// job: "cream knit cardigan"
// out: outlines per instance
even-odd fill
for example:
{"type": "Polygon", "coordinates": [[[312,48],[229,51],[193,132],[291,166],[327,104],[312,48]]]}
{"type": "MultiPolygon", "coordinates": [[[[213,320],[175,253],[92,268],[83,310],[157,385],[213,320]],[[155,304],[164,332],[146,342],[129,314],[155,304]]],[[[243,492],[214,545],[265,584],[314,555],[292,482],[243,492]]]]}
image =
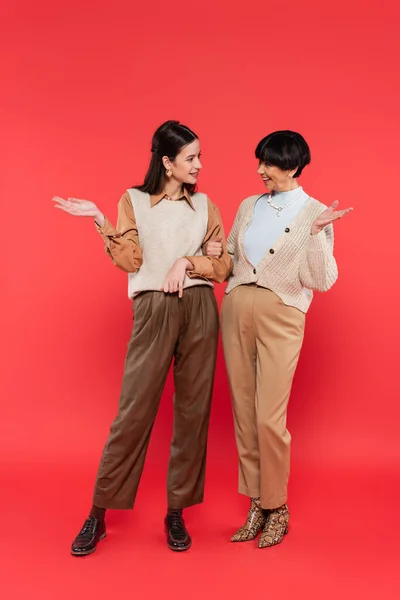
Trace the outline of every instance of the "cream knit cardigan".
{"type": "Polygon", "coordinates": [[[263,258],[258,265],[252,265],[246,255],[244,244],[244,235],[253,218],[254,206],[260,195],[255,195],[244,200],[240,206],[227,242],[227,249],[234,263],[233,270],[225,292],[230,293],[235,287],[245,284],[255,284],[271,290],[280,297],[284,303],[306,313],[313,297],[313,290],[326,291],[330,289],[338,277],[337,265],[333,253],[334,237],[332,225],[329,225],[316,235],[311,235],[312,222],[328,207],[311,197],[293,222],[286,228],[263,258]]]}

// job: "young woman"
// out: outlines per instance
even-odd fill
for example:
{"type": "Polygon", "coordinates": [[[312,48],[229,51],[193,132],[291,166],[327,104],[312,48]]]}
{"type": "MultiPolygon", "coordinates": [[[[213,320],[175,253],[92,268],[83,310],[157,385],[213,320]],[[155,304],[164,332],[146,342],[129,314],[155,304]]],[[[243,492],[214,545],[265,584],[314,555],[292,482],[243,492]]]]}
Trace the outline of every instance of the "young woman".
{"type": "MultiPolygon", "coordinates": [[[[249,197],[241,204],[228,240],[228,251],[235,264],[227,286],[221,314],[221,331],[233,405],[236,440],[239,457],[239,491],[252,499],[246,523],[231,537],[234,542],[253,540],[260,532],[259,547],[263,548],[280,543],[288,529],[289,512],[286,504],[290,454],[290,435],[286,427],[287,408],[292,382],[303,340],[305,317],[313,296],[312,290],[327,291],[337,279],[337,268],[333,253],[333,222],[353,209],[337,211],[337,202],[327,207],[309,196],[298,183],[298,178],[310,160],[309,146],[301,135],[291,131],[277,131],[263,138],[256,148],[256,157],[259,162],[258,171],[269,193],[249,197]]],[[[222,252],[222,245],[216,240],[207,245],[207,255],[218,257],[222,252]]]]}
{"type": "Polygon", "coordinates": [[[93,504],[90,514],[72,545],[71,552],[78,557],[95,551],[98,541],[105,537],[106,530],[104,518],[106,509],[128,509],[133,507],[158,406],[171,363],[174,358],[174,431],[172,440],[167,484],[168,508],[165,523],[168,547],[175,551],[186,551],[192,543],[182,516],[182,509],[203,501],[206,455],[206,446],[218,337],[218,312],[211,281],[222,282],[228,278],[232,262],[226,252],[217,258],[204,256],[201,249],[209,240],[218,240],[225,248],[223,227],[218,209],[205,194],[196,192],[197,179],[201,168],[199,139],[193,131],[176,121],[167,121],[153,135],[151,161],[143,185],[128,190],[118,203],[118,221],[116,229],[94,203],[84,200],[54,198],[56,207],[72,215],[94,218],[108,254],[116,266],[128,273],[128,295],[133,300],[134,324],[126,358],[118,414],[112,425],[103,453],[95,486],[93,504]]]}

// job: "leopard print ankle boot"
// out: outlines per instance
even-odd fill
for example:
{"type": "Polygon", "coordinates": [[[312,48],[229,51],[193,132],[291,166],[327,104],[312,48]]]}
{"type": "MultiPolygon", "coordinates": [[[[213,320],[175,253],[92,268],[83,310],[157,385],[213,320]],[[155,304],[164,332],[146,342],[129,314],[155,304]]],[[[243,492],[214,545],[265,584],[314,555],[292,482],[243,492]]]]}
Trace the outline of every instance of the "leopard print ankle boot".
{"type": "Polygon", "coordinates": [[[250,507],[245,524],[232,536],[231,541],[234,542],[242,542],[254,540],[258,534],[263,528],[266,522],[266,518],[260,504],[260,498],[252,498],[250,507]]]}
{"type": "Polygon", "coordinates": [[[267,516],[265,525],[258,544],[259,548],[263,548],[273,546],[281,543],[288,532],[288,525],[290,514],[287,506],[285,503],[282,507],[269,511],[267,516]]]}

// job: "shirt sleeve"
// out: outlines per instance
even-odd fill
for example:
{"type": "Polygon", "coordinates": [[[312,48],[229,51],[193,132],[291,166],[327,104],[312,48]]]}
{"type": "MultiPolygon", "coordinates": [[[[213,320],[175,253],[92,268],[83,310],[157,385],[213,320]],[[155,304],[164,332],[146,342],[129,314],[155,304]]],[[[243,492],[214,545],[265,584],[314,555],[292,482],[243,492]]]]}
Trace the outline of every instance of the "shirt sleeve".
{"type": "Polygon", "coordinates": [[[338,276],[338,271],[336,261],[333,255],[334,237],[333,227],[331,223],[316,235],[310,235],[309,239],[307,243],[305,255],[300,265],[300,280],[303,286],[309,289],[317,291],[328,291],[336,281],[338,276]]]}
{"type": "Polygon", "coordinates": [[[105,251],[110,257],[114,264],[123,271],[133,273],[138,271],[143,262],[142,255],[142,251],[139,244],[138,233],[132,204],[128,193],[125,193],[121,198],[118,204],[118,208],[117,227],[115,228],[109,220],[105,216],[105,221],[102,227],[96,224],[97,230],[103,238],[105,245],[105,251]]]}
{"type": "Polygon", "coordinates": [[[227,280],[232,270],[232,261],[227,251],[225,235],[221,217],[218,208],[208,198],[208,220],[207,231],[203,243],[203,247],[207,242],[215,240],[218,236],[222,238],[222,246],[223,252],[220,258],[216,258],[205,256],[185,256],[193,264],[193,269],[187,271],[188,277],[201,277],[221,283],[227,280]]]}

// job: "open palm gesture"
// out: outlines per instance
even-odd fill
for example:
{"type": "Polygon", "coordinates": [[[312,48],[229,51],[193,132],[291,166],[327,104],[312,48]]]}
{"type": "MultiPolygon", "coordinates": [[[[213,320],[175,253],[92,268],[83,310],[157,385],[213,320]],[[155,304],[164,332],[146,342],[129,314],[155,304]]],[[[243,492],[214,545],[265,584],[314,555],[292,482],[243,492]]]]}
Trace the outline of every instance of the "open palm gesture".
{"type": "Polygon", "coordinates": [[[312,235],[315,235],[324,229],[328,225],[334,221],[343,217],[344,215],[353,210],[353,208],[349,208],[339,211],[337,209],[339,202],[336,200],[331,205],[316,218],[312,225],[311,231],[312,235]]]}
{"type": "Polygon", "coordinates": [[[72,198],[65,199],[56,196],[52,198],[55,203],[55,207],[64,211],[74,216],[90,217],[93,218],[101,225],[104,220],[104,218],[101,212],[95,203],[87,200],[83,200],[72,198]]]}

